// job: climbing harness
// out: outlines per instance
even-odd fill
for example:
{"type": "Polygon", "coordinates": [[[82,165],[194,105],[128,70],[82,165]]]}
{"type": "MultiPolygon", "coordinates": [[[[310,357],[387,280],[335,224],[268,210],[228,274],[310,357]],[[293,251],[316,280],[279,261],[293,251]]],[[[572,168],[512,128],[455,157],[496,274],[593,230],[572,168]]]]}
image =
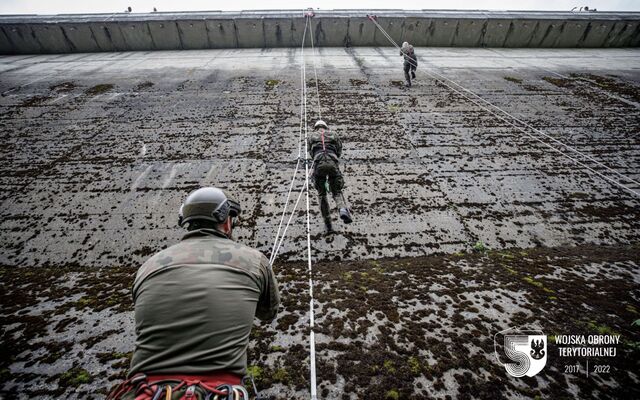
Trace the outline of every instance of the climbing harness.
{"type": "MultiPolygon", "coordinates": [[[[166,400],[195,400],[199,399],[210,400],[249,400],[250,396],[243,384],[248,377],[244,377],[238,384],[220,383],[219,382],[228,380],[232,381],[240,378],[233,379],[224,373],[212,378],[207,376],[181,375],[155,375],[148,376],[140,372],[114,388],[107,398],[109,400],[118,400],[125,396],[133,395],[135,399],[166,400]]],[[[252,378],[250,377],[257,399],[258,393],[252,378]]]]}
{"type": "MultiPolygon", "coordinates": [[[[439,81],[448,88],[489,113],[533,139],[565,157],[584,169],[633,194],[640,197],[640,182],[628,176],[617,171],[594,158],[559,140],[551,136],[543,131],[516,117],[503,109],[484,99],[484,98],[447,77],[437,72],[423,69],[428,75],[437,81],[439,81]],[[602,169],[618,176],[622,180],[617,180],[587,165],[582,161],[562,150],[541,139],[541,136],[555,143],[569,151],[592,162],[602,169]],[[636,188],[632,188],[628,183],[638,186],[636,188]],[[528,130],[535,132],[537,135],[531,134],[528,130]],[[465,92],[474,97],[467,96],[465,92]],[[627,184],[621,183],[625,181],[628,182],[627,184]],[[474,100],[476,97],[478,101],[474,100]]],[[[376,15],[367,15],[368,19],[373,22],[380,31],[402,54],[406,54],[383,28],[378,24],[376,15]]]]}

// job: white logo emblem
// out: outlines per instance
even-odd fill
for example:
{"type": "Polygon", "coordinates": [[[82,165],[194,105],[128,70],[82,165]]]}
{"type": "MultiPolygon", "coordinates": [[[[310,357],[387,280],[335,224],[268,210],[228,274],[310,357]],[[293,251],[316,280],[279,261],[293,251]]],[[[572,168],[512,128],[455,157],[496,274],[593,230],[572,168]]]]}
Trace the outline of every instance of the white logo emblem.
{"type": "Polygon", "coordinates": [[[544,367],[547,361],[547,337],[540,330],[530,331],[523,331],[510,328],[494,335],[494,348],[496,357],[510,375],[516,377],[520,377],[525,376],[532,377],[539,373],[544,367]],[[504,346],[503,351],[509,361],[502,362],[498,354],[497,346],[499,333],[504,335],[504,346]],[[507,331],[514,331],[508,334],[507,331]]]}

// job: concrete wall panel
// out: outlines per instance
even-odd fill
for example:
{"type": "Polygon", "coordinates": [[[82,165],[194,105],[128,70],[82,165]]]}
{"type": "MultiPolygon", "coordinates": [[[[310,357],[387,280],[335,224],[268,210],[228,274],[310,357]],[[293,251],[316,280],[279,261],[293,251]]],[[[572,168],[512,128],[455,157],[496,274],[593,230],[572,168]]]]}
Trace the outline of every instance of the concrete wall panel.
{"type": "Polygon", "coordinates": [[[431,32],[430,42],[430,46],[447,47],[453,46],[454,40],[455,39],[458,21],[454,19],[434,19],[431,32]]]}
{"type": "Polygon", "coordinates": [[[305,27],[305,20],[302,18],[291,18],[290,21],[291,39],[292,47],[301,47],[302,43],[302,37],[305,27]]]}
{"type": "Polygon", "coordinates": [[[206,24],[205,21],[199,20],[195,20],[185,21],[181,20],[176,22],[178,33],[180,36],[181,43],[183,49],[206,49],[212,47],[209,43],[206,24]]]}
{"type": "Polygon", "coordinates": [[[162,50],[183,49],[181,40],[176,23],[173,21],[162,21],[158,22],[154,21],[149,21],[147,24],[148,30],[154,44],[154,48],[158,50],[162,50]]]}
{"type": "Polygon", "coordinates": [[[314,45],[328,47],[338,47],[343,46],[347,43],[348,27],[348,18],[312,18],[311,20],[313,35],[314,45]]]}
{"type": "Polygon", "coordinates": [[[553,20],[542,20],[544,21],[539,21],[530,44],[531,47],[553,47],[559,35],[562,30],[563,21],[553,20]]]}
{"type": "Polygon", "coordinates": [[[482,44],[485,34],[487,20],[469,19],[467,20],[460,20],[456,29],[452,45],[459,47],[476,47],[482,44]]]}
{"type": "Polygon", "coordinates": [[[209,44],[214,48],[237,48],[237,41],[235,24],[234,20],[224,19],[214,19],[212,20],[206,20],[205,25],[207,32],[209,44]]]}
{"type": "Polygon", "coordinates": [[[526,20],[525,21],[519,20],[512,20],[511,23],[512,24],[508,32],[503,45],[505,47],[528,47],[531,40],[532,40],[535,29],[537,23],[532,21],[526,20]]]}
{"type": "Polygon", "coordinates": [[[406,41],[417,47],[420,46],[426,46],[427,44],[428,27],[429,27],[430,20],[418,19],[420,18],[407,17],[404,21],[403,32],[403,36],[399,42],[406,41]]]}
{"type": "Polygon", "coordinates": [[[601,47],[605,41],[608,34],[613,26],[613,23],[608,23],[595,21],[593,22],[589,22],[584,33],[582,38],[580,42],[580,47],[601,47]]]}
{"type": "Polygon", "coordinates": [[[263,18],[239,18],[235,20],[237,39],[237,47],[246,48],[265,48],[265,42],[263,22],[263,18]]]}
{"type": "MultiPolygon", "coordinates": [[[[397,42],[399,41],[394,38],[401,38],[403,31],[403,26],[404,18],[388,18],[378,18],[378,24],[397,42]]],[[[374,46],[392,46],[391,42],[380,32],[381,31],[377,29],[373,37],[372,44],[374,46]]],[[[399,46],[402,42],[400,40],[399,46]]],[[[372,24],[371,22],[368,23],[372,24]]]]}
{"type": "Polygon", "coordinates": [[[621,21],[615,25],[620,25],[619,29],[616,36],[612,39],[610,43],[610,47],[620,47],[629,46],[631,42],[635,41],[637,47],[638,39],[639,41],[638,34],[639,34],[638,29],[639,21],[631,22],[621,21]]]}
{"type": "Polygon", "coordinates": [[[128,49],[135,51],[153,50],[157,49],[150,32],[148,24],[145,22],[123,22],[119,23],[120,29],[124,37],[128,49]]]}
{"type": "Polygon", "coordinates": [[[628,42],[627,41],[627,46],[637,47],[640,46],[640,23],[635,22],[635,31],[631,36],[628,42]]]}
{"type": "Polygon", "coordinates": [[[17,24],[15,25],[3,25],[3,29],[8,39],[18,51],[20,53],[26,54],[33,53],[45,53],[47,49],[43,49],[37,39],[37,36],[33,34],[32,25],[17,24]]]}
{"type": "Polygon", "coordinates": [[[515,26],[510,19],[490,19],[484,28],[485,32],[483,36],[482,47],[504,47],[504,43],[506,42],[507,38],[512,32],[515,26]]]}
{"type": "Polygon", "coordinates": [[[290,47],[294,47],[293,40],[292,19],[284,18],[277,18],[272,19],[264,19],[264,27],[265,45],[267,48],[290,47]]]}
{"type": "Polygon", "coordinates": [[[585,33],[588,33],[589,25],[588,21],[568,21],[564,23],[562,30],[553,46],[556,47],[568,48],[575,47],[582,47],[581,45],[585,36],[585,33]]]}
{"type": "Polygon", "coordinates": [[[353,17],[349,19],[348,34],[348,39],[350,46],[364,46],[368,43],[373,43],[373,38],[376,33],[377,29],[375,25],[365,17],[353,17]]]}
{"type": "Polygon", "coordinates": [[[65,37],[63,27],[62,29],[62,24],[51,25],[35,24],[31,26],[31,33],[35,36],[36,40],[40,45],[43,53],[63,53],[76,51],[74,47],[69,42],[65,37]]]}
{"type": "Polygon", "coordinates": [[[97,24],[91,24],[91,29],[100,51],[127,51],[129,48],[121,31],[120,26],[117,22],[104,22],[97,24]]]}
{"type": "Polygon", "coordinates": [[[13,46],[11,42],[4,32],[4,28],[0,27],[0,54],[11,54],[17,51],[13,46]]]}
{"type": "Polygon", "coordinates": [[[97,47],[97,43],[89,24],[60,24],[60,29],[66,40],[73,49],[73,51],[82,52],[92,52],[97,47]]]}

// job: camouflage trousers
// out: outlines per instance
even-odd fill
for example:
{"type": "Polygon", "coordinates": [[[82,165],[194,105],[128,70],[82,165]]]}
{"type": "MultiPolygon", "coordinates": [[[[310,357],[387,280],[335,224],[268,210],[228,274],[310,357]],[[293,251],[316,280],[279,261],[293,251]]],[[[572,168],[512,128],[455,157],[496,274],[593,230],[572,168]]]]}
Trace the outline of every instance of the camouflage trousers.
{"type": "Polygon", "coordinates": [[[337,161],[330,159],[323,159],[316,161],[314,168],[312,177],[315,188],[318,192],[322,216],[326,220],[330,220],[330,208],[327,196],[328,191],[330,191],[338,208],[346,208],[346,204],[342,190],[344,186],[344,180],[337,161]]]}
{"type": "Polygon", "coordinates": [[[410,83],[411,79],[410,72],[415,73],[417,66],[417,61],[413,64],[405,61],[404,64],[404,70],[405,80],[410,83]]]}

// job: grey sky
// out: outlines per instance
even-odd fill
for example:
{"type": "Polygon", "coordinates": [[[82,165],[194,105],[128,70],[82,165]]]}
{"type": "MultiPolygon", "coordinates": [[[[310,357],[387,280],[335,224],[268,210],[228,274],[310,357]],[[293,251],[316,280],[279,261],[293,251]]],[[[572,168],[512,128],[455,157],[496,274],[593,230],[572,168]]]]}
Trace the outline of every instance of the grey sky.
{"type": "Polygon", "coordinates": [[[151,12],[154,6],[160,11],[236,10],[265,9],[299,9],[309,7],[324,9],[340,9],[349,8],[356,9],[462,9],[513,10],[570,10],[574,7],[587,6],[603,11],[640,11],[640,0],[526,0],[522,1],[492,0],[390,0],[317,0],[306,2],[279,0],[268,1],[260,0],[211,1],[201,0],[96,0],[82,1],[60,0],[0,0],[0,14],[22,14],[105,13],[120,12],[131,6],[134,12],[151,12]]]}

